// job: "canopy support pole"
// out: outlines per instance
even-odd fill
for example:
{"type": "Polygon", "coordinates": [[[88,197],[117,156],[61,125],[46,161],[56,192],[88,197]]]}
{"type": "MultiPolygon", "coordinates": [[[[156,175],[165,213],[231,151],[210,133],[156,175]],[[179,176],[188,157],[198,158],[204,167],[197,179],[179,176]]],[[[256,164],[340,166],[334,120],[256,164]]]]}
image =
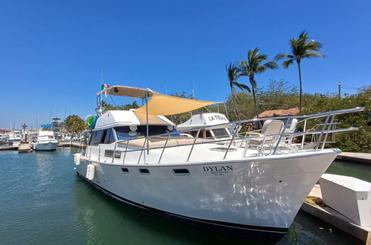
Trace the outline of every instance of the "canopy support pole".
{"type": "MultiPolygon", "coordinates": [[[[229,116],[226,103],[225,102],[223,103],[226,115],[228,119],[230,119],[229,116]]],[[[218,106],[219,106],[219,105],[218,104],[218,106]]]]}
{"type": "Polygon", "coordinates": [[[146,110],[146,130],[147,144],[146,146],[147,150],[147,154],[149,154],[149,119],[148,119],[149,117],[148,112],[149,114],[148,109],[148,92],[147,90],[145,94],[146,110]]]}

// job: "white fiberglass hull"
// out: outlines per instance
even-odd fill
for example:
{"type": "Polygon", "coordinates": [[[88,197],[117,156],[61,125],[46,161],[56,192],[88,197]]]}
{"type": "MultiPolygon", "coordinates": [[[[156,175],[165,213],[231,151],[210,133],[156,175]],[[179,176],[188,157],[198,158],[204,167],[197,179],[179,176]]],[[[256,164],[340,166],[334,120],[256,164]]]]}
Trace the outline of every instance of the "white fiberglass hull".
{"type": "MultiPolygon", "coordinates": [[[[101,188],[112,196],[121,200],[137,206],[148,208],[189,219],[221,226],[228,226],[233,228],[284,234],[291,225],[307,194],[336,157],[338,150],[329,149],[316,152],[293,154],[282,156],[274,156],[259,157],[237,161],[218,161],[207,163],[201,163],[165,165],[123,165],[91,162],[94,167],[94,177],[90,182],[101,188]],[[150,173],[141,173],[139,169],[147,169],[150,173]],[[177,169],[182,169],[183,173],[173,173],[177,169]],[[184,173],[185,168],[190,173],[184,173]]],[[[77,173],[86,178],[88,161],[82,159],[77,166],[77,173]]]]}
{"type": "Polygon", "coordinates": [[[51,142],[44,142],[32,143],[32,148],[37,151],[51,151],[56,150],[58,146],[58,142],[54,141],[49,141],[51,142]]]}

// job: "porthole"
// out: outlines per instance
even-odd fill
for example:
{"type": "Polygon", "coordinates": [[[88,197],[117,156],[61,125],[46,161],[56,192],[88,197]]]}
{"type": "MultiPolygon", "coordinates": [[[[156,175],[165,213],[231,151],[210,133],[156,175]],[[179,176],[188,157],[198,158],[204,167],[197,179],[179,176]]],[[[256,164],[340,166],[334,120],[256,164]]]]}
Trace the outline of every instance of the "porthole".
{"type": "Polygon", "coordinates": [[[189,170],[187,169],[173,169],[174,174],[181,175],[186,175],[190,174],[189,170]]]}
{"type": "Polygon", "coordinates": [[[148,169],[144,168],[140,168],[139,171],[141,174],[150,174],[150,171],[148,169]]]}

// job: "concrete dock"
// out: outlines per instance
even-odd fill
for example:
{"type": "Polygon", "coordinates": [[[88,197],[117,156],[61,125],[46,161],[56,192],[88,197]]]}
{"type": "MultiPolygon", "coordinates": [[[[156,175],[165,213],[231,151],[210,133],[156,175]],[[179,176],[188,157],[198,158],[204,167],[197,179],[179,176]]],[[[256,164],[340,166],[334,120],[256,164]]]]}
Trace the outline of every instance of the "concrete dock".
{"type": "MultiPolygon", "coordinates": [[[[28,152],[32,151],[30,144],[26,143],[23,143],[18,146],[0,146],[0,151],[18,151],[21,153],[28,152]]],[[[85,144],[84,144],[77,142],[60,142],[58,145],[58,147],[71,147],[80,148],[85,147],[85,144]]]]}
{"type": "Polygon", "coordinates": [[[85,145],[81,143],[77,142],[60,142],[58,145],[58,147],[74,147],[78,148],[85,147],[85,145]]]}
{"type": "Polygon", "coordinates": [[[352,221],[338,212],[331,208],[325,205],[322,200],[322,195],[321,190],[318,184],[314,186],[314,187],[300,209],[314,216],[327,223],[328,223],[363,242],[367,245],[371,245],[371,227],[362,227],[353,223],[352,221]]]}
{"type": "Polygon", "coordinates": [[[336,158],[337,160],[350,161],[361,163],[371,164],[371,153],[364,153],[346,152],[341,152],[336,158]]]}
{"type": "Polygon", "coordinates": [[[16,150],[18,150],[18,147],[16,146],[0,146],[0,151],[16,150]]]}

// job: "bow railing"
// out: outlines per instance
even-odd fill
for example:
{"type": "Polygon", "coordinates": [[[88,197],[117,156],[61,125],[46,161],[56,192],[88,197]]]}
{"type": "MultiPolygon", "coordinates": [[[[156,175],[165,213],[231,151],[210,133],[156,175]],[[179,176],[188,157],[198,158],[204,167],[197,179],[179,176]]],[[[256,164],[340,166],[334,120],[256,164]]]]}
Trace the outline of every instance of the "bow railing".
{"type": "MultiPolygon", "coordinates": [[[[142,158],[144,163],[148,163],[146,160],[148,155],[155,150],[160,150],[158,156],[156,163],[160,164],[167,149],[188,146],[190,148],[188,152],[181,152],[185,155],[184,162],[190,162],[195,148],[200,145],[208,144],[217,145],[222,145],[225,152],[222,159],[227,159],[232,147],[243,148],[242,157],[246,157],[248,149],[256,150],[256,156],[269,155],[273,155],[282,153],[281,148],[286,150],[297,151],[305,149],[306,145],[306,137],[311,135],[311,150],[319,150],[324,149],[329,135],[341,132],[345,132],[358,130],[358,127],[338,128],[339,123],[334,121],[337,115],[363,111],[364,107],[357,107],[355,108],[319,113],[310,115],[281,117],[262,118],[238,121],[230,123],[190,128],[164,134],[152,135],[147,138],[146,136],[140,136],[116,141],[113,146],[111,163],[115,163],[118,150],[120,154],[119,162],[123,164],[127,163],[127,155],[133,152],[138,152],[139,156],[136,162],[140,165],[142,158]],[[257,144],[256,142],[257,136],[248,132],[240,132],[244,124],[267,120],[283,120],[284,123],[279,133],[260,135],[257,144]],[[223,127],[228,129],[230,133],[229,137],[221,138],[201,138],[200,133],[204,130],[212,130],[223,127]],[[298,119],[298,124],[303,123],[303,132],[286,132],[294,119],[298,119]],[[308,120],[324,118],[324,122],[314,124],[312,128],[308,129],[308,120]],[[173,140],[183,140],[187,140],[180,144],[168,144],[173,140]],[[131,145],[135,141],[142,143],[141,145],[131,145]],[[197,132],[193,138],[189,133],[191,132],[197,132]],[[161,142],[164,144],[158,144],[152,145],[153,142],[161,142]],[[301,137],[301,141],[294,140],[301,137]],[[119,151],[118,148],[125,148],[119,151]]],[[[90,146],[90,151],[85,150],[85,157],[92,162],[92,149],[90,146]]],[[[101,161],[102,156],[101,152],[102,148],[99,144],[98,149],[97,160],[101,161]]]]}

